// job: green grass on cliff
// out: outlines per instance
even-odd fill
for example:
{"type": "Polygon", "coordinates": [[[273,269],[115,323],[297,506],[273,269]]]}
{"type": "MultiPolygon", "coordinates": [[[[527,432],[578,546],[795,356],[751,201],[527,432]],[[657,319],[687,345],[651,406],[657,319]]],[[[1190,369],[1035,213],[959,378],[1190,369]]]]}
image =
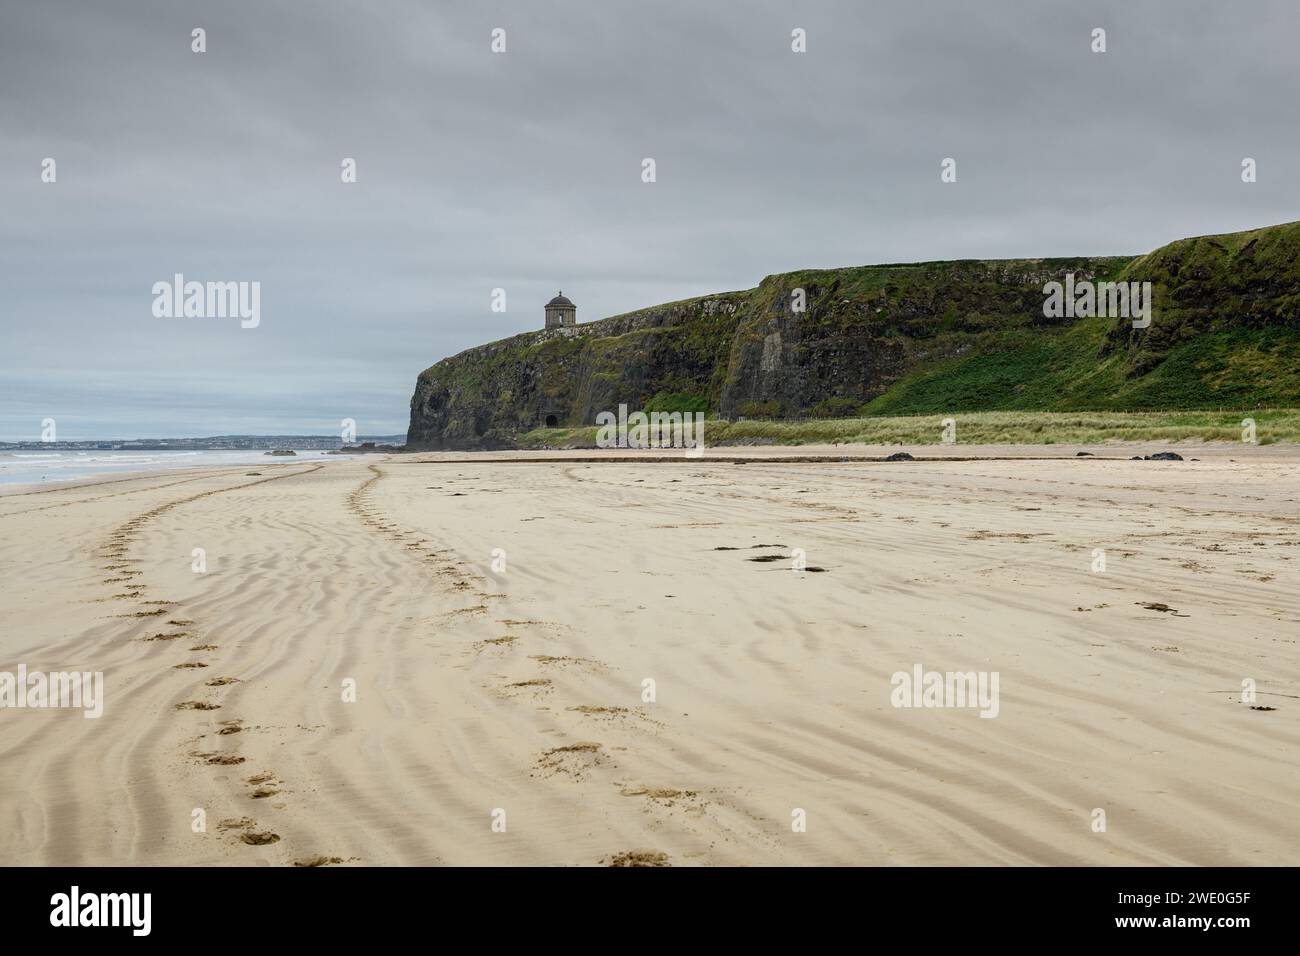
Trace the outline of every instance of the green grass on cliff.
{"type": "Polygon", "coordinates": [[[753,290],[683,300],[589,323],[570,336],[532,332],[446,358],[421,374],[412,413],[413,444],[472,448],[594,443],[595,427],[528,431],[553,413],[564,423],[590,422],[600,409],[689,410],[752,420],[712,425],[710,442],[927,442],[935,439],[936,421],[949,415],[962,421],[958,441],[1092,442],[1110,438],[1235,440],[1245,415],[1256,417],[1261,441],[1295,441],[1295,413],[1259,410],[1300,408],[1300,221],[1237,233],[1176,240],[1142,256],[931,262],[798,271],[768,276],[753,290]],[[1043,315],[1043,285],[1068,273],[1109,281],[1151,282],[1155,303],[1151,326],[1138,330],[1127,317],[1075,318],[1043,315]]]}
{"type": "MultiPolygon", "coordinates": [[[[1300,441],[1300,409],[1265,409],[1247,413],[1199,411],[1171,412],[1048,412],[1001,411],[912,416],[891,416],[794,422],[749,420],[731,422],[711,420],[705,424],[705,445],[746,444],[798,445],[805,444],[941,444],[944,417],[955,420],[955,444],[1095,444],[1109,442],[1172,441],[1209,441],[1242,442],[1243,418],[1254,418],[1258,444],[1300,441]]],[[[536,429],[519,436],[518,443],[522,448],[595,448],[596,427],[560,429],[536,429]]]]}
{"type": "Polygon", "coordinates": [[[1108,319],[1084,319],[1066,332],[1050,335],[1030,332],[1008,333],[973,346],[970,354],[927,367],[902,379],[882,395],[863,406],[863,413],[887,415],[1003,410],[1044,410],[1143,411],[1147,410],[1244,408],[1273,405],[1290,407],[1300,395],[1300,334],[1285,328],[1204,332],[1171,349],[1161,364],[1140,378],[1132,378],[1123,352],[1097,355],[1108,319]]]}

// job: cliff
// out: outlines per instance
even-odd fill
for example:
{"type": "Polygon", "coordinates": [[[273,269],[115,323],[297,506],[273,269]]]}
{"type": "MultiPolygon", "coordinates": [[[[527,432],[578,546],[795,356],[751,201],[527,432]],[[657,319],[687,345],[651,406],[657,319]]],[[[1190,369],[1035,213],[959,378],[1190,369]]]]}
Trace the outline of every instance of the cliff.
{"type": "Polygon", "coordinates": [[[629,408],[706,411],[724,416],[823,417],[1010,409],[1043,410],[1179,409],[1300,405],[1300,222],[1239,233],[1176,241],[1145,256],[937,262],[802,271],[767,277],[754,289],[674,302],[565,329],[539,330],[467,350],[427,368],[417,379],[407,440],[413,449],[480,449],[510,447],[516,434],[551,423],[563,426],[590,425],[599,411],[629,408]],[[1156,306],[1150,328],[1134,329],[1129,318],[1045,318],[1043,285],[1068,274],[1077,280],[1151,282],[1156,306]],[[794,290],[804,289],[805,309],[796,312],[794,290]]]}

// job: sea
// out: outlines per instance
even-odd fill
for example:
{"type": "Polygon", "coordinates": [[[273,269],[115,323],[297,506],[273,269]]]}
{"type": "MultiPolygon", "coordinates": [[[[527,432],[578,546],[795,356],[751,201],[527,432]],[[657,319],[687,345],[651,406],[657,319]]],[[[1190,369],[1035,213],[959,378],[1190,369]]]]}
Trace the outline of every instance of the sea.
{"type": "Polygon", "coordinates": [[[273,457],[260,450],[83,450],[42,451],[38,450],[0,450],[0,484],[53,484],[81,479],[132,473],[189,468],[199,468],[321,460],[334,460],[346,456],[328,455],[322,450],[296,450],[296,457],[273,457]]]}

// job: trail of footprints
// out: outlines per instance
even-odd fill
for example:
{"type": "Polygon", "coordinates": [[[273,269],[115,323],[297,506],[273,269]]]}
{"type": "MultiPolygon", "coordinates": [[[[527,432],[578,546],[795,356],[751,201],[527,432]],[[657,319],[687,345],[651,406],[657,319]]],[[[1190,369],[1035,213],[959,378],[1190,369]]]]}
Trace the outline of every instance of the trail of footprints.
{"type": "MultiPolygon", "coordinates": [[[[369,496],[374,486],[385,474],[373,464],[368,467],[373,474],[348,496],[348,508],[369,528],[400,545],[406,552],[414,552],[441,577],[454,579],[447,583],[454,592],[472,592],[470,597],[482,603],[500,597],[478,589],[467,570],[450,549],[438,549],[416,531],[402,528],[382,513],[369,496]]],[[[527,772],[530,777],[568,779],[579,783],[599,772],[612,772],[618,768],[613,752],[627,749],[581,739],[540,752],[527,772]]],[[[557,688],[552,673],[557,669],[602,669],[608,665],[590,658],[535,653],[526,655],[536,666],[536,674],[514,680],[507,679],[487,689],[507,699],[531,701],[541,709],[557,688]]],[[[702,815],[707,804],[696,791],[612,781],[622,796],[646,800],[646,810],[681,808],[702,815]]],[[[563,708],[585,721],[619,722],[625,726],[662,728],[663,724],[649,717],[639,708],[615,705],[601,706],[577,702],[563,708]]],[[[518,656],[524,635],[509,633],[476,642],[469,648],[473,657],[491,651],[503,660],[518,656]]],[[[634,850],[603,857],[599,862],[611,866],[669,865],[667,855],[654,850],[634,850]]],[[[553,622],[500,620],[505,627],[559,628],[553,622]]],[[[486,603],[450,610],[447,617],[488,612],[486,603]]],[[[444,490],[439,485],[427,490],[444,490]]]]}
{"type": "MultiPolygon", "coordinates": [[[[150,632],[133,640],[162,643],[197,640],[186,649],[193,654],[219,651],[219,646],[194,637],[195,621],[182,615],[175,601],[147,599],[138,561],[128,556],[146,522],[175,507],[210,495],[319,470],[321,466],[177,499],[135,517],[114,531],[103,549],[105,584],[124,585],[110,600],[133,601],[136,609],[115,616],[139,620],[150,632]]],[[[386,517],[370,500],[370,490],[384,475],[374,464],[369,466],[372,475],[347,496],[347,508],[372,530],[388,538],[423,561],[454,592],[469,592],[468,597],[479,602],[447,612],[449,618],[487,613],[487,601],[500,596],[482,592],[451,549],[437,549],[417,532],[401,528],[386,517]]],[[[608,747],[600,741],[578,740],[541,751],[528,771],[530,776],[584,781],[598,772],[609,776],[619,768],[614,753],[626,747],[608,747]]],[[[556,669],[598,669],[607,666],[595,659],[537,653],[527,655],[539,673],[519,680],[505,680],[494,690],[507,699],[531,700],[540,710],[556,689],[551,673],[556,669]]],[[[679,808],[690,814],[703,815],[708,804],[697,791],[612,780],[620,795],[645,801],[645,811],[679,808]]],[[[585,721],[618,722],[624,727],[661,728],[664,724],[649,717],[640,707],[574,703],[563,708],[585,721]]],[[[243,845],[258,847],[278,844],[282,838],[247,815],[219,821],[215,828],[243,845]]],[[[284,784],[273,771],[258,771],[243,778],[247,800],[264,800],[281,795],[284,784]]],[[[656,850],[635,849],[602,857],[598,862],[610,866],[670,866],[667,855],[656,850]]],[[[520,655],[523,635],[508,633],[473,644],[473,655],[492,652],[504,659],[520,655]]],[[[188,755],[201,765],[232,769],[246,763],[246,757],[230,750],[193,750],[188,755]]],[[[208,691],[174,705],[177,711],[218,711],[224,705],[208,691]]],[[[215,721],[213,737],[232,737],[248,730],[242,718],[215,721]]],[[[324,866],[346,862],[340,857],[317,854],[293,861],[294,866],[324,866]]],[[[560,628],[549,621],[499,620],[507,628],[560,628]]],[[[217,689],[240,683],[239,678],[222,675],[203,680],[202,688],[217,689]]],[[[208,660],[187,660],[170,665],[175,670],[201,670],[211,666],[208,660]]]]}
{"type": "MultiPolygon", "coordinates": [[[[125,585],[121,593],[114,594],[107,600],[135,602],[136,608],[113,616],[139,621],[153,632],[129,640],[169,645],[176,641],[200,641],[186,647],[190,653],[209,653],[219,650],[219,645],[202,641],[194,635],[195,621],[181,615],[178,602],[147,599],[142,581],[143,572],[134,567],[142,562],[128,556],[145,524],[175,507],[215,494],[244,489],[268,481],[309,474],[320,469],[322,464],[226,488],[214,489],[168,502],[134,517],[110,533],[108,542],[98,550],[107,576],[102,583],[125,585]]],[[[282,839],[279,834],[260,827],[256,820],[246,816],[221,820],[215,827],[218,832],[231,835],[239,844],[256,847],[278,844],[282,839]]],[[[248,800],[263,800],[280,794],[282,785],[275,772],[263,771],[244,778],[248,800]]],[[[238,767],[248,758],[231,751],[190,750],[187,754],[201,765],[222,768],[238,767]]],[[[175,711],[221,711],[223,704],[208,694],[175,704],[175,711]]],[[[213,736],[230,737],[248,730],[241,718],[219,720],[213,726],[213,736]]],[[[327,866],[345,862],[342,858],[317,854],[292,861],[294,866],[327,866]]],[[[241,683],[240,679],[232,676],[216,676],[203,681],[202,688],[222,688],[241,683]]],[[[183,671],[205,669],[211,666],[207,660],[186,660],[171,665],[172,669],[183,671]]],[[[205,733],[195,736],[196,741],[209,736],[205,733]]]]}
{"type": "MultiPolygon", "coordinates": [[[[370,529],[400,545],[401,549],[421,559],[438,577],[454,579],[445,583],[452,592],[466,592],[479,603],[447,611],[447,617],[487,613],[487,602],[499,596],[482,591],[451,549],[438,549],[417,532],[404,529],[385,516],[370,500],[370,491],[385,475],[376,465],[367,466],[372,474],[346,497],[347,508],[370,529]]],[[[110,582],[126,584],[124,592],[115,598],[137,600],[142,609],[120,616],[147,619],[171,615],[165,623],[176,630],[160,630],[136,640],[166,642],[192,638],[193,621],[179,616],[174,602],[144,600],[144,586],[130,579],[141,576],[126,553],[143,524],[172,506],[217,492],[210,491],[165,505],[135,518],[120,528],[102,553],[109,562],[104,571],[117,576],[110,582]]],[[[530,776],[566,778],[581,782],[595,772],[617,768],[612,749],[597,741],[578,740],[540,752],[529,772],[530,776]]],[[[554,681],[544,673],[552,668],[603,668],[604,664],[594,659],[544,654],[528,654],[542,672],[531,678],[503,683],[498,690],[504,696],[543,701],[554,689],[554,681]]],[[[703,813],[706,804],[696,791],[612,781],[622,796],[645,799],[649,807],[685,807],[689,812],[703,813]]],[[[215,827],[245,845],[257,847],[280,843],[281,836],[263,828],[250,816],[223,819],[215,827]]],[[[624,722],[636,718],[642,726],[663,727],[637,708],[576,703],[564,709],[586,720],[624,722]]],[[[597,862],[611,866],[669,865],[666,853],[637,849],[608,855],[597,862]]],[[[263,800],[280,795],[283,784],[274,772],[263,771],[244,777],[248,800],[263,800]]],[[[238,767],[247,760],[236,752],[195,750],[188,755],[202,764],[220,768],[238,767]]],[[[489,649],[510,652],[523,637],[510,633],[474,644],[475,655],[489,649]]],[[[177,711],[214,711],[223,708],[220,702],[207,696],[175,704],[177,711]]],[[[215,736],[233,736],[247,731],[241,718],[217,721],[215,736]]],[[[294,866],[323,866],[345,862],[336,856],[315,855],[294,861],[294,866]]],[[[206,680],[202,686],[215,689],[240,682],[238,678],[224,676],[206,680]]],[[[557,627],[549,622],[501,620],[506,627],[557,627]]],[[[208,661],[184,661],[171,666],[181,670],[208,668],[208,661]]],[[[218,651],[218,645],[199,642],[188,649],[193,652],[218,651]]]]}
{"type": "MultiPolygon", "coordinates": [[[[671,787],[652,786],[615,779],[619,769],[616,753],[626,751],[626,746],[608,746],[597,740],[577,739],[572,742],[540,751],[529,771],[529,777],[583,782],[594,776],[605,776],[622,797],[643,800],[643,812],[662,818],[663,811],[678,810],[693,816],[703,816],[711,802],[702,798],[698,791],[671,787]]],[[[576,714],[582,722],[619,723],[620,729],[644,732],[648,727],[660,728],[664,725],[645,714],[642,709],[621,705],[596,705],[574,702],[563,707],[565,712],[576,714]]],[[[498,687],[498,694],[509,699],[532,699],[540,709],[550,710],[540,705],[556,688],[551,677],[539,676],[515,681],[507,680],[498,687]]],[[[596,862],[605,866],[670,866],[668,854],[652,849],[635,849],[603,857],[596,862]]],[[[527,657],[544,674],[555,668],[599,669],[607,665],[589,658],[527,653],[527,657]]],[[[504,659],[524,653],[519,644],[527,639],[518,634],[509,633],[477,642],[473,649],[476,654],[491,652],[504,659]]],[[[542,622],[501,621],[508,627],[542,622]]]]}
{"type": "Polygon", "coordinates": [[[417,555],[438,577],[455,579],[446,583],[449,589],[456,592],[469,592],[469,599],[479,602],[447,611],[445,616],[449,619],[484,614],[489,610],[487,602],[501,597],[481,590],[472,579],[472,573],[463,567],[452,549],[437,549],[418,532],[402,528],[385,516],[370,500],[370,492],[374,485],[384,477],[384,473],[372,463],[367,469],[373,474],[347,496],[347,508],[369,528],[401,546],[401,550],[421,553],[417,555]]]}

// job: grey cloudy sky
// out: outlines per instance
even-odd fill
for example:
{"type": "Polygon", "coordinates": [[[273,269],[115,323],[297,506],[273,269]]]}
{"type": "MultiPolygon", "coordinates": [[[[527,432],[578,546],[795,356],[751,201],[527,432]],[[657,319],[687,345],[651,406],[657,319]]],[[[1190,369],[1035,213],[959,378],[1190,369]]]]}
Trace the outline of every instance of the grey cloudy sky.
{"type": "Polygon", "coordinates": [[[56,418],[60,438],[338,432],[340,418],[354,417],[362,434],[403,432],[417,372],[462,348],[541,326],[541,305],[562,286],[586,321],[671,299],[754,286],[764,275],[801,268],[949,258],[1136,253],[1188,235],[1231,231],[1298,218],[1300,6],[1293,2],[900,0],[438,2],[48,0],[0,5],[0,439],[38,439],[42,418],[56,418]],[[180,271],[189,279],[261,281],[261,327],[241,330],[237,319],[154,319],[151,285],[180,271]],[[940,184],[939,162],[957,158],[958,183],[940,184]],[[1241,157],[1258,160],[1259,182],[1240,182],[1241,157]],[[342,158],[356,157],[359,183],[340,183],[342,158]],[[1090,53],[1090,31],[1107,28],[1108,53],[1090,53]],[[507,30],[508,53],[489,52],[492,28],[507,30]],[[493,287],[507,289],[508,312],[488,310],[493,287]],[[207,29],[207,53],[190,52],[192,27],[207,29]],[[641,183],[641,158],[656,158],[658,182],[641,183]],[[42,158],[56,158],[58,183],[40,182],[42,158]],[[807,30],[807,54],[790,52],[792,28],[807,30]]]}

